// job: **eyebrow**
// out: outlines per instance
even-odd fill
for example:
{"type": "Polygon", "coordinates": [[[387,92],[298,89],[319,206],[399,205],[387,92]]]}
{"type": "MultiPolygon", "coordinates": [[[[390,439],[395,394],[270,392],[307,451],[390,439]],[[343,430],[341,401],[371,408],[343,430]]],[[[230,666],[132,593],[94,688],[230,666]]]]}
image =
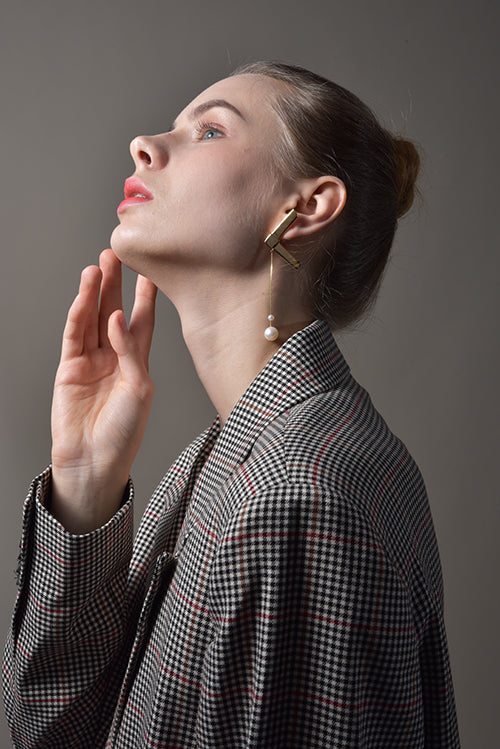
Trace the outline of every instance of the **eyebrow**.
{"type": "MultiPolygon", "coordinates": [[[[219,107],[227,109],[233,112],[242,119],[245,120],[244,116],[238,108],[226,100],[222,99],[212,99],[198,105],[190,114],[190,118],[193,120],[195,119],[205,112],[215,107],[219,107]]],[[[177,123],[177,119],[172,125],[172,129],[175,129],[177,123]]]]}

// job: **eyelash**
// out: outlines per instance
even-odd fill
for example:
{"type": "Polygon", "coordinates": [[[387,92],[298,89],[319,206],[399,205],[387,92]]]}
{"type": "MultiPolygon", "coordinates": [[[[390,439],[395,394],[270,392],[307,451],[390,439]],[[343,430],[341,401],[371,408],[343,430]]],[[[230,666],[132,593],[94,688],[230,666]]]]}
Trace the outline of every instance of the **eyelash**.
{"type": "Polygon", "coordinates": [[[212,130],[222,135],[222,131],[220,126],[210,122],[204,121],[198,121],[195,126],[195,132],[198,138],[200,139],[204,136],[207,131],[212,130]]]}

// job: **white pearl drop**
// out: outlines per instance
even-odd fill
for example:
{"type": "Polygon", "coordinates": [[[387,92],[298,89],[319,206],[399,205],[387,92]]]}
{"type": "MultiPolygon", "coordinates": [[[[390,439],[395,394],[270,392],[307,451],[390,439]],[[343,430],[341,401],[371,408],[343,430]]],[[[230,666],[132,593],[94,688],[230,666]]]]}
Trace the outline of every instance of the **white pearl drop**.
{"type": "Polygon", "coordinates": [[[275,341],[278,337],[279,333],[277,329],[273,326],[270,326],[265,329],[264,334],[265,338],[269,341],[275,341]]]}
{"type": "Polygon", "coordinates": [[[273,322],[275,318],[276,317],[272,314],[269,314],[267,318],[269,322],[273,322]]]}

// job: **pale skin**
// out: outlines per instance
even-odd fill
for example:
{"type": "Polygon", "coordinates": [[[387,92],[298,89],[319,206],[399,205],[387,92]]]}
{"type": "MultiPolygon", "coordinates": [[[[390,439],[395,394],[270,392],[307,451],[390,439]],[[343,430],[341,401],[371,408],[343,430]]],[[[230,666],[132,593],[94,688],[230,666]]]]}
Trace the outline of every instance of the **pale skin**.
{"type": "Polygon", "coordinates": [[[262,240],[294,207],[299,217],[286,234],[287,248],[300,259],[311,240],[330,228],[345,203],[345,187],[333,176],[296,180],[270,178],[270,165],[281,125],[269,102],[281,84],[263,76],[245,75],[221,80],[199,95],[179,116],[173,130],[154,136],[140,136],[130,144],[136,175],[147,187],[154,199],[124,209],[112,237],[112,248],[101,253],[99,267],[89,266],[82,273],[79,292],[68,314],[55,384],[52,412],[52,482],[51,511],[70,533],[87,533],[106,523],[118,509],[147,424],[154,388],[148,369],[157,288],[171,299],[179,313],[183,334],[200,378],[223,423],[242,394],[284,340],[314,319],[310,300],[296,271],[277,258],[273,282],[274,310],[280,337],[271,343],[262,336],[267,323],[269,253],[262,240]],[[121,261],[139,273],[130,324],[126,326],[121,297],[121,261]]]}

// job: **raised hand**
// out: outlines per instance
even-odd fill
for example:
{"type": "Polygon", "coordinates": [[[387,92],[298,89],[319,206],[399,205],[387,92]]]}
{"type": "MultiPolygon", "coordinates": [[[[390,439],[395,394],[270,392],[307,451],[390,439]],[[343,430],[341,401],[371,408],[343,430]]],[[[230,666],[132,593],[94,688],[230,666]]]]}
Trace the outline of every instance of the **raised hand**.
{"type": "Polygon", "coordinates": [[[82,273],[79,292],[69,311],[63,337],[61,357],[55,381],[52,411],[52,487],[51,512],[72,533],[86,533],[104,524],[119,508],[132,464],[142,440],[151,405],[154,387],[148,372],[148,359],[154,325],[155,285],[142,276],[138,276],[134,305],[128,330],[123,313],[121,290],[121,263],[111,250],[105,250],[100,256],[100,267],[90,265],[82,273]]]}

